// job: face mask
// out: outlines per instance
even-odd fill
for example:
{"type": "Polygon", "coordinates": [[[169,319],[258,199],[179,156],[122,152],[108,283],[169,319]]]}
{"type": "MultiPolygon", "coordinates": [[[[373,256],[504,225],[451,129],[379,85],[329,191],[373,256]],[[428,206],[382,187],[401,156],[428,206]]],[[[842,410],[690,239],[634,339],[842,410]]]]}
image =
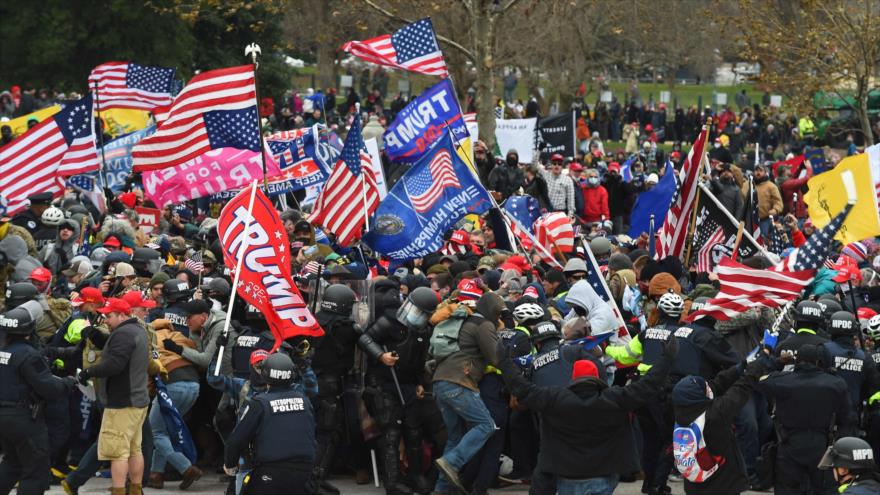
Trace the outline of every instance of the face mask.
{"type": "Polygon", "coordinates": [[[719,148],[721,147],[721,144],[719,143],[714,143],[714,148],[718,149],[719,148]]]}
{"type": "Polygon", "coordinates": [[[518,158],[516,157],[507,157],[506,160],[507,165],[512,167],[518,165],[518,158]]]}
{"type": "Polygon", "coordinates": [[[592,186],[590,187],[595,187],[599,185],[599,181],[598,177],[589,177],[587,180],[588,185],[592,186]]]}

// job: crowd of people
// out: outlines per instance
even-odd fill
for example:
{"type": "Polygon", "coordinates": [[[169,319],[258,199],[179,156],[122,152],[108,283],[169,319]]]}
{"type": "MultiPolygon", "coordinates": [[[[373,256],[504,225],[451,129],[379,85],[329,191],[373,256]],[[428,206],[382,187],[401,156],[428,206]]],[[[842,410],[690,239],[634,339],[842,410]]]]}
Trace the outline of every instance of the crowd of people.
{"type": "MultiPolygon", "coordinates": [[[[791,308],[752,308],[722,322],[708,316],[685,320],[720,290],[717,277],[675,257],[653,259],[647,235],[626,235],[636,198],[682,164],[695,127],[667,123],[646,106],[637,103],[620,113],[626,149],[605,149],[602,141],[616,136],[603,122],[601,108],[581,110],[585,150],[576,156],[550,155],[544,163],[522,164],[515,149],[498,161],[482,141],[475,144],[476,167],[484,185],[501,201],[515,194],[534,195],[543,211],[565,213],[581,227],[574,251],[554,265],[537,253],[499,249],[502,235],[487,218],[467,218],[447,234],[442,250],[412,261],[390,261],[364,247],[343,247],[309,221],[309,211],[278,202],[295,282],[324,331],[324,337],[296,337],[277,343],[264,315],[238,298],[229,307],[233,280],[216,230],[219,209],[202,200],[164,206],[158,226],[149,233],[139,226],[137,206],[150,206],[135,175],[117,196],[105,189],[106,211],[72,188],[59,197],[34,195],[27,210],[0,220],[0,447],[0,492],[41,493],[56,482],[73,495],[99,471],[109,469],[113,495],[140,494],[144,487],[186,489],[213,472],[228,479],[228,493],[338,493],[333,480],[352,475],[358,484],[369,483],[373,458],[387,494],[486,493],[497,486],[527,483],[531,494],[611,494],[620,483],[640,483],[645,494],[671,493],[670,483],[683,483],[685,493],[728,494],[772,489],[777,493],[880,493],[880,479],[873,455],[880,446],[880,275],[880,246],[871,239],[834,248],[826,266],[791,308]],[[831,267],[842,253],[859,264],[861,277],[849,295],[831,267]],[[594,282],[604,278],[612,301],[603,301],[594,282]],[[671,152],[663,152],[661,131],[676,138],[671,152]]],[[[761,229],[779,235],[781,250],[799,246],[813,235],[802,193],[817,161],[778,165],[780,160],[812,150],[808,124],[770,124],[757,106],[738,115],[726,109],[711,120],[710,185],[723,205],[741,219],[749,177],[756,186],[761,229]],[[759,161],[743,150],[759,142],[759,161]]],[[[338,110],[297,108],[295,101],[269,113],[269,126],[298,126],[338,110]]],[[[368,109],[364,134],[392,118],[368,109]]],[[[742,260],[754,269],[771,266],[765,255],[742,260]]],[[[828,168],[841,158],[831,150],[821,153],[828,168]]],[[[383,107],[379,87],[371,90],[373,109],[383,107]]]]}

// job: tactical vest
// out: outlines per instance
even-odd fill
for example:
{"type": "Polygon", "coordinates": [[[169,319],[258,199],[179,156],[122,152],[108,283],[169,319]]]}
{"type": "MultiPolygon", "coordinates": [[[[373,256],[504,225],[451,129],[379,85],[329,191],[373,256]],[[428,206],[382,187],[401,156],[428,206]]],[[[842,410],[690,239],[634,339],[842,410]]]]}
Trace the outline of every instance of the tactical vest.
{"type": "Polygon", "coordinates": [[[880,350],[875,350],[871,352],[870,356],[874,363],[879,367],[880,367],[880,350]]]}
{"type": "Polygon", "coordinates": [[[233,375],[238,378],[248,378],[250,374],[250,359],[251,355],[255,350],[262,349],[268,351],[274,346],[274,338],[270,332],[258,332],[248,327],[246,331],[239,335],[235,340],[232,347],[231,356],[231,363],[233,370],[233,375]]]}
{"type": "Polygon", "coordinates": [[[255,395],[252,399],[260,403],[263,413],[262,419],[252,443],[254,452],[255,464],[295,460],[300,461],[313,462],[316,446],[314,413],[311,403],[305,395],[293,388],[277,390],[272,390],[255,395]]]}
{"type": "Polygon", "coordinates": [[[549,386],[566,387],[570,382],[574,363],[568,359],[563,351],[563,347],[558,345],[549,350],[546,346],[537,353],[532,361],[532,382],[538,386],[549,386]]]}
{"type": "Polygon", "coordinates": [[[187,317],[183,311],[181,303],[174,303],[174,304],[167,306],[162,313],[161,317],[171,322],[175,330],[183,334],[184,336],[189,337],[190,331],[187,325],[187,317]]]}
{"type": "Polygon", "coordinates": [[[22,381],[19,368],[29,356],[35,356],[42,359],[34,348],[27,344],[19,341],[0,349],[0,407],[15,407],[19,405],[24,408],[32,403],[29,385],[22,381]]]}
{"type": "Polygon", "coordinates": [[[865,353],[859,349],[849,348],[845,348],[836,342],[831,341],[823,345],[830,358],[830,362],[825,363],[827,367],[836,369],[837,375],[846,381],[852,408],[858,408],[861,402],[861,392],[865,377],[864,367],[865,363],[865,353]]]}
{"type": "Polygon", "coordinates": [[[678,344],[678,348],[671,374],[679,376],[700,375],[702,360],[702,354],[700,350],[694,343],[694,337],[700,333],[707,330],[701,327],[682,326],[676,329],[674,333],[678,344]]]}
{"type": "Polygon", "coordinates": [[[643,352],[642,363],[651,367],[658,362],[663,352],[663,348],[668,338],[678,329],[678,325],[664,324],[660,324],[647,329],[639,335],[643,348],[643,352]]]}

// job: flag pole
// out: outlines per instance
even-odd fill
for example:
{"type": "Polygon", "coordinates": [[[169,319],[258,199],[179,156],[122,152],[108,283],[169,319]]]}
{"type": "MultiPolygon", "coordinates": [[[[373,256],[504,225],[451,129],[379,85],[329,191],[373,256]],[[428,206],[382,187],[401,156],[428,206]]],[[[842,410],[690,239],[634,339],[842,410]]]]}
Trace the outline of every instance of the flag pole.
{"type": "Polygon", "coordinates": [[[261,53],[261,49],[259,45],[255,43],[245,46],[245,56],[250,55],[252,61],[254,78],[256,121],[258,142],[263,171],[263,187],[268,195],[268,173],[261,125],[259,92],[258,88],[257,71],[259,64],[257,59],[261,53]]]}
{"type": "MultiPolygon", "coordinates": [[[[252,183],[246,218],[243,233],[243,238],[237,253],[236,268],[234,274],[232,288],[227,309],[232,312],[232,310],[236,295],[245,252],[250,242],[250,226],[253,220],[253,215],[252,215],[258,181],[254,180],[252,183]]],[[[221,364],[225,349],[223,345],[219,345],[217,361],[214,371],[214,376],[219,376],[221,364]]],[[[227,338],[232,318],[226,318],[224,324],[222,335],[227,338]]]]}
{"type": "MultiPolygon", "coordinates": [[[[361,170],[361,185],[362,199],[364,214],[364,224],[365,232],[369,234],[369,211],[367,199],[366,171],[362,165],[361,170]]],[[[355,103],[355,119],[361,119],[360,108],[360,103],[355,103]]],[[[369,173],[374,173],[372,169],[372,164],[369,165],[369,173]]],[[[361,142],[363,141],[362,134],[361,136],[361,142]]]]}
{"type": "MultiPolygon", "coordinates": [[[[95,105],[95,113],[97,114],[97,118],[101,121],[101,128],[98,133],[98,137],[101,153],[101,163],[100,176],[103,183],[104,187],[109,187],[109,184],[107,183],[105,174],[106,164],[104,151],[103,128],[103,121],[100,110],[100,102],[98,85],[98,81],[94,81],[95,105]]],[[[93,121],[93,131],[95,126],[93,121]]]]}
{"type": "Polygon", "coordinates": [[[745,221],[740,221],[738,227],[737,233],[736,235],[735,242],[731,256],[732,261],[736,261],[738,253],[738,249],[742,238],[745,225],[745,221]]]}

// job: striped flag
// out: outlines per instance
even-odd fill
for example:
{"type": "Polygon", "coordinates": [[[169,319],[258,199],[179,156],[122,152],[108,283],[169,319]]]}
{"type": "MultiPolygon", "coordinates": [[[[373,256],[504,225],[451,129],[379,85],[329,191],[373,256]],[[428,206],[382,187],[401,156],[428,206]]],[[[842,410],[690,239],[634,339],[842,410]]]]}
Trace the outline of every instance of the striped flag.
{"type": "Polygon", "coordinates": [[[185,268],[190,271],[196,274],[200,274],[204,271],[204,267],[203,258],[201,252],[194,252],[189,258],[185,260],[185,268]]]}
{"type": "Polygon", "coordinates": [[[704,146],[708,129],[704,128],[694,143],[680,171],[680,188],[672,203],[661,228],[660,244],[657,256],[659,260],[670,255],[681,258],[685,251],[690,218],[694,205],[703,160],[705,156],[704,146]]]}
{"type": "Polygon", "coordinates": [[[412,175],[406,174],[403,178],[405,189],[416,212],[424,213],[432,209],[447,187],[461,188],[452,165],[452,160],[449,150],[441,149],[433,157],[428,167],[412,175]]]}
{"type": "Polygon", "coordinates": [[[795,249],[778,265],[770,270],[818,270],[829,256],[834,254],[830,249],[835,235],[840,229],[854,205],[848,204],[824,227],[813,233],[802,246],[795,249]]]}
{"type": "Polygon", "coordinates": [[[697,243],[700,247],[698,252],[696,268],[697,272],[710,272],[714,265],[712,262],[712,251],[715,246],[722,243],[725,239],[725,233],[722,227],[718,226],[705,242],[697,243]]]}
{"type": "Polygon", "coordinates": [[[173,98],[172,94],[175,69],[151,66],[144,66],[130,62],[109,62],[95,67],[90,74],[88,80],[90,91],[98,90],[97,101],[100,111],[116,108],[151,110],[158,106],[170,105],[173,98]]]}
{"type": "Polygon", "coordinates": [[[35,193],[48,192],[58,195],[64,190],[64,177],[95,171],[101,167],[95,144],[92,96],[88,96],[69,104],[59,112],[38,124],[0,150],[0,196],[6,205],[6,215],[13,215],[25,208],[27,198],[35,193]]]}
{"type": "Polygon", "coordinates": [[[336,235],[338,244],[346,246],[361,237],[361,230],[370,215],[375,211],[379,204],[379,194],[371,163],[371,157],[366,149],[362,135],[360,116],[356,114],[345,141],[341,155],[325,185],[318,197],[309,221],[336,235]],[[366,190],[366,213],[365,211],[364,186],[366,190]]]}
{"type": "Polygon", "coordinates": [[[162,111],[157,131],[134,146],[132,150],[134,172],[162,169],[180,165],[211,150],[226,147],[259,152],[261,135],[257,123],[257,110],[255,100],[255,78],[252,64],[204,72],[194,77],[174,100],[168,112],[162,111]]]}
{"type": "Polygon", "coordinates": [[[542,259],[550,263],[554,263],[552,256],[558,252],[569,253],[574,251],[574,231],[570,220],[564,212],[554,212],[546,214],[535,221],[533,226],[537,242],[541,244],[551,256],[548,258],[547,253],[541,252],[542,259]]]}
{"type": "Polygon", "coordinates": [[[351,41],[344,44],[342,50],[371,63],[403,69],[418,73],[443,77],[448,77],[447,68],[435,36],[433,26],[430,18],[425,18],[405,26],[391,35],[384,35],[363,41],[351,41]]]}

